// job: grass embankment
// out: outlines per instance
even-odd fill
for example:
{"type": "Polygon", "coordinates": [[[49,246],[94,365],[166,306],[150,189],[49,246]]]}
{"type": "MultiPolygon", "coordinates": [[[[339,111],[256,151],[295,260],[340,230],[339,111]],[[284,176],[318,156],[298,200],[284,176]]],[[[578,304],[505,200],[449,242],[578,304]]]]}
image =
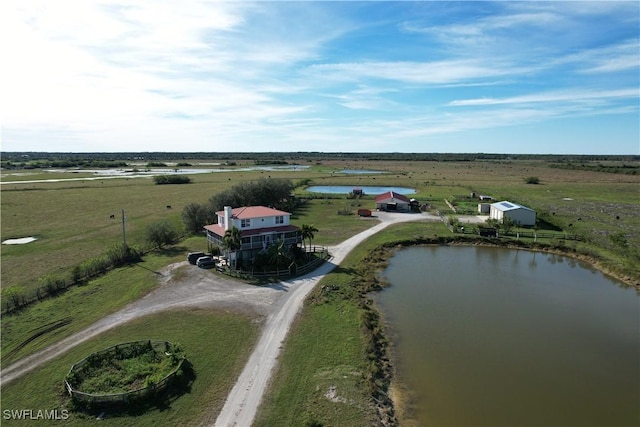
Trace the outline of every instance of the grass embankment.
{"type": "Polygon", "coordinates": [[[7,366],[23,357],[58,341],[85,328],[94,322],[118,310],[127,304],[138,299],[153,289],[158,283],[158,270],[171,263],[184,260],[184,253],[203,238],[185,240],[181,245],[161,253],[151,253],[145,256],[144,262],[116,269],[101,277],[90,281],[85,285],[70,288],[64,293],[53,298],[46,299],[14,313],[3,315],[1,333],[2,367],[7,366]]]}
{"type": "MultiPolygon", "coordinates": [[[[194,378],[186,393],[167,400],[159,401],[157,405],[146,408],[139,408],[119,416],[107,413],[100,424],[107,426],[151,426],[155,425],[172,426],[212,423],[217,416],[231,388],[244,365],[257,336],[259,328],[257,324],[243,315],[224,312],[189,309],[182,311],[172,311],[139,319],[105,333],[73,348],[63,355],[27,374],[21,379],[2,387],[2,410],[34,409],[51,410],[69,408],[70,400],[64,389],[63,381],[71,366],[91,353],[121,342],[154,339],[166,340],[179,343],[193,368],[194,378]]],[[[64,421],[64,425],[77,426],[94,425],[96,415],[87,415],[70,411],[68,420],[64,421]]],[[[3,420],[3,425],[33,425],[33,420],[3,420]]]]}
{"type": "Polygon", "coordinates": [[[384,265],[385,259],[372,254],[373,250],[383,244],[399,240],[411,240],[417,236],[450,233],[442,223],[407,223],[393,226],[371,237],[351,252],[340,266],[324,278],[314,290],[288,336],[272,386],[258,414],[256,426],[287,425],[328,425],[352,426],[375,425],[381,418],[392,424],[394,417],[387,392],[391,373],[381,321],[367,293],[380,287],[376,269],[384,265]]]}

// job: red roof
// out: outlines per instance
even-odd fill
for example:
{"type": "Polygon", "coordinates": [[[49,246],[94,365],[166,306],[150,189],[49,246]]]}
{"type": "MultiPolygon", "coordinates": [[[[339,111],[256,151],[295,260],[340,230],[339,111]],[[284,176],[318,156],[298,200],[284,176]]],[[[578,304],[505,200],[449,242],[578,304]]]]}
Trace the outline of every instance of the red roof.
{"type": "MultiPolygon", "coordinates": [[[[241,207],[232,209],[232,217],[239,219],[248,219],[264,217],[276,216],[280,216],[291,215],[290,213],[267,207],[263,206],[250,206],[248,207],[241,207]]],[[[224,216],[224,211],[219,211],[215,214],[219,216],[224,216]]]]}
{"type": "Polygon", "coordinates": [[[377,196],[376,197],[374,201],[379,202],[390,199],[395,199],[408,203],[410,202],[409,198],[401,194],[391,191],[384,193],[377,196]]]}

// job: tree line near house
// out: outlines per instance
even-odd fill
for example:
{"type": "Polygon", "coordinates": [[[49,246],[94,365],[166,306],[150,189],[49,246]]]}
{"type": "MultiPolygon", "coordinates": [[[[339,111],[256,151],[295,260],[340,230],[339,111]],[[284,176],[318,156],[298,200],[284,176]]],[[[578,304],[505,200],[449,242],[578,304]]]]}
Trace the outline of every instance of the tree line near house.
{"type": "Polygon", "coordinates": [[[191,203],[183,208],[182,218],[185,229],[188,233],[197,234],[201,232],[204,225],[215,223],[217,219],[216,212],[223,210],[224,206],[238,207],[243,206],[265,206],[287,211],[293,211],[301,202],[291,196],[294,186],[291,180],[280,178],[262,178],[256,181],[241,182],[226,190],[221,191],[211,196],[205,204],[191,203]]]}

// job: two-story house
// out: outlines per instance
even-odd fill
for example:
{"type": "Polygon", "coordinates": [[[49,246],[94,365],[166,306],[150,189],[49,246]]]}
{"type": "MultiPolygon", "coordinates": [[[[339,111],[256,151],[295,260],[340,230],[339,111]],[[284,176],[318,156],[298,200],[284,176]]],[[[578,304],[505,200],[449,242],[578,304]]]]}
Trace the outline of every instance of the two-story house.
{"type": "Polygon", "coordinates": [[[254,206],[234,208],[225,206],[223,211],[216,212],[218,223],[205,226],[209,243],[222,248],[225,232],[235,227],[241,231],[241,248],[239,252],[242,259],[249,260],[258,252],[265,250],[272,244],[282,240],[286,246],[301,244],[302,239],[299,227],[290,224],[290,213],[262,206],[254,206]]]}

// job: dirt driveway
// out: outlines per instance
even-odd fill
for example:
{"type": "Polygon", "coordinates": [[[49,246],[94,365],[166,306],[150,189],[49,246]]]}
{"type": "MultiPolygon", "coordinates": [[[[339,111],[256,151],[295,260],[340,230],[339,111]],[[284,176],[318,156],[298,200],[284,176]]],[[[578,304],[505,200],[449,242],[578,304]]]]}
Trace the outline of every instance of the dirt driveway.
{"type": "Polygon", "coordinates": [[[121,310],[98,321],[86,329],[17,362],[2,370],[0,384],[5,384],[38,367],[75,346],[103,332],[139,317],[175,308],[187,307],[232,309],[266,317],[261,337],[217,418],[215,426],[249,426],[252,422],[275,365],[282,343],[305,298],[321,278],[339,265],[349,252],[365,239],[393,223],[412,221],[439,221],[439,217],[428,214],[411,214],[376,212],[376,217],[369,220],[378,221],[376,225],[346,240],[340,244],[329,248],[332,258],[313,272],[291,281],[284,281],[268,286],[253,286],[215,274],[208,270],[203,270],[184,262],[173,264],[159,272],[160,285],[148,295],[126,306],[121,310]]]}

